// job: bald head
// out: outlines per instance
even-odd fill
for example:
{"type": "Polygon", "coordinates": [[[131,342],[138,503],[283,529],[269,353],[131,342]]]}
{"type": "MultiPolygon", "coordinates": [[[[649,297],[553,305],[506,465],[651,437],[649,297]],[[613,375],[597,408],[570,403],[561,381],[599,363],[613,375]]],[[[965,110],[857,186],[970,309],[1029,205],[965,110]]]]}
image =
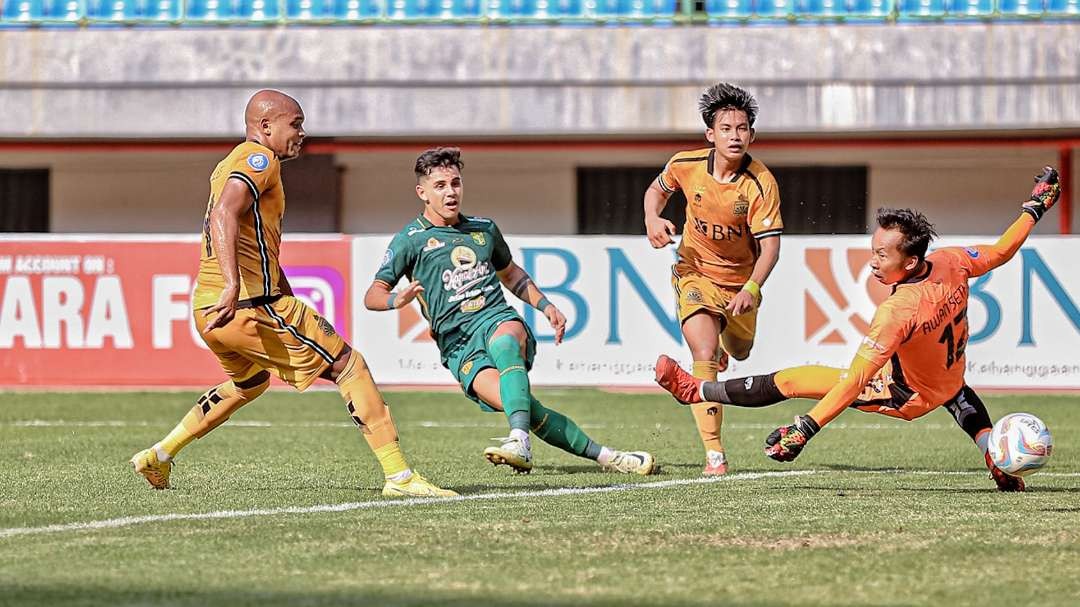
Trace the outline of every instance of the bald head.
{"type": "Polygon", "coordinates": [[[271,149],[282,160],[294,158],[299,154],[302,141],[305,135],[303,128],[304,114],[300,105],[294,98],[277,90],[265,89],[257,92],[249,100],[245,109],[245,121],[248,140],[257,142],[271,149]]]}
{"type": "Polygon", "coordinates": [[[257,92],[250,98],[245,109],[245,123],[249,128],[253,125],[257,126],[263,118],[273,118],[282,113],[293,113],[302,111],[298,102],[286,94],[275,90],[265,89],[257,92]]]}

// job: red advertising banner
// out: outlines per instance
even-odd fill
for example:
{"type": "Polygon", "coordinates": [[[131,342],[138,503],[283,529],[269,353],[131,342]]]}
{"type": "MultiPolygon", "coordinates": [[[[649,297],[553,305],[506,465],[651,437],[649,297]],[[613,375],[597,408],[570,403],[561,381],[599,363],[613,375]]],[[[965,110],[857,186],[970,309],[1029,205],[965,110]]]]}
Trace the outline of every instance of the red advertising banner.
{"type": "MultiPolygon", "coordinates": [[[[192,327],[190,301],[199,259],[198,240],[177,237],[87,238],[0,239],[0,386],[127,386],[206,385],[218,383],[225,377],[214,358],[192,327]]],[[[350,335],[350,241],[345,236],[313,239],[284,239],[281,262],[296,295],[317,309],[347,340],[350,335]]]]}

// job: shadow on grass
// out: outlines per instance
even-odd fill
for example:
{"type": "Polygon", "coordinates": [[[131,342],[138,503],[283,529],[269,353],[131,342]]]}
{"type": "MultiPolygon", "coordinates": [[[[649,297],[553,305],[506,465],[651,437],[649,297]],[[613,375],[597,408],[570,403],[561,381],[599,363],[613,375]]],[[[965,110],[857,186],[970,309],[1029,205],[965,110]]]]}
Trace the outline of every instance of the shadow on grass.
{"type": "MultiPolygon", "coordinates": [[[[339,590],[309,591],[270,591],[231,589],[208,589],[172,588],[152,590],[120,588],[96,585],[79,586],[72,584],[43,587],[20,584],[16,585],[0,584],[0,595],[12,604],[29,607],[39,605],[87,606],[106,605],[137,605],[148,604],[173,607],[202,606],[271,606],[282,605],[312,607],[328,605],[403,607],[440,605],[453,607],[473,605],[519,607],[564,606],[627,607],[627,599],[617,597],[557,597],[549,596],[527,597],[515,596],[509,591],[469,593],[438,589],[416,592],[403,591],[397,595],[378,587],[365,587],[359,577],[354,587],[339,590]]],[[[659,596],[652,600],[635,597],[633,605],[706,605],[707,601],[690,603],[672,602],[659,596]]],[[[739,607],[762,607],[786,604],[779,601],[759,602],[755,601],[735,602],[725,600],[724,604],[739,607]]],[[[243,586],[242,580],[236,586],[243,586]]]]}

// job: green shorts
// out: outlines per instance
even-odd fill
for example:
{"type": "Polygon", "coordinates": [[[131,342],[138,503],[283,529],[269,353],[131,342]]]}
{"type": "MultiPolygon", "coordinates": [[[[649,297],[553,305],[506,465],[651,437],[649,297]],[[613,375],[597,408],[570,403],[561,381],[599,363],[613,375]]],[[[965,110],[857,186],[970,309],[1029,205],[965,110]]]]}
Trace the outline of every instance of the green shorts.
{"type": "Polygon", "coordinates": [[[514,311],[491,318],[475,329],[471,334],[457,341],[449,348],[443,363],[451,372],[459,383],[465,395],[478,404],[486,412],[493,412],[497,411],[486,404],[473,392],[472,385],[479,372],[487,368],[497,368],[486,348],[491,337],[501,323],[515,320],[520,322],[525,326],[527,334],[525,352],[525,365],[527,370],[531,370],[536,351],[536,341],[529,327],[514,311]]]}

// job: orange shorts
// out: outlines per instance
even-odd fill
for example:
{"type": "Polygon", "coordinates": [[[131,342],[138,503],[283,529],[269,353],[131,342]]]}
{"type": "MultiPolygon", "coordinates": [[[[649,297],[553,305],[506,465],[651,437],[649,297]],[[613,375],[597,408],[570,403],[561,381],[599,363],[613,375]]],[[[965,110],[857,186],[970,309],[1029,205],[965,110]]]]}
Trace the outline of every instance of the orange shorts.
{"type": "Polygon", "coordinates": [[[917,392],[902,384],[897,383],[893,376],[892,362],[888,361],[873,377],[851,406],[863,411],[881,414],[910,421],[926,414],[942,405],[942,403],[933,404],[928,402],[917,392]]]}
{"type": "Polygon", "coordinates": [[[209,320],[201,309],[194,311],[195,323],[204,341],[218,358],[222,368],[234,382],[240,382],[265,369],[299,390],[304,390],[330,366],[342,351],[346,344],[329,322],[320,316],[311,308],[292,296],[283,296],[271,303],[254,307],[238,309],[233,319],[223,327],[215,329],[208,335],[202,332],[209,320]]]}
{"type": "Polygon", "coordinates": [[[732,298],[740,292],[741,288],[718,285],[710,279],[700,274],[678,270],[673,266],[672,273],[672,285],[676,295],[677,316],[681,323],[694,314],[703,311],[721,320],[721,334],[725,341],[729,340],[753,343],[756,332],[757,308],[736,316],[730,316],[726,309],[732,298]]]}

